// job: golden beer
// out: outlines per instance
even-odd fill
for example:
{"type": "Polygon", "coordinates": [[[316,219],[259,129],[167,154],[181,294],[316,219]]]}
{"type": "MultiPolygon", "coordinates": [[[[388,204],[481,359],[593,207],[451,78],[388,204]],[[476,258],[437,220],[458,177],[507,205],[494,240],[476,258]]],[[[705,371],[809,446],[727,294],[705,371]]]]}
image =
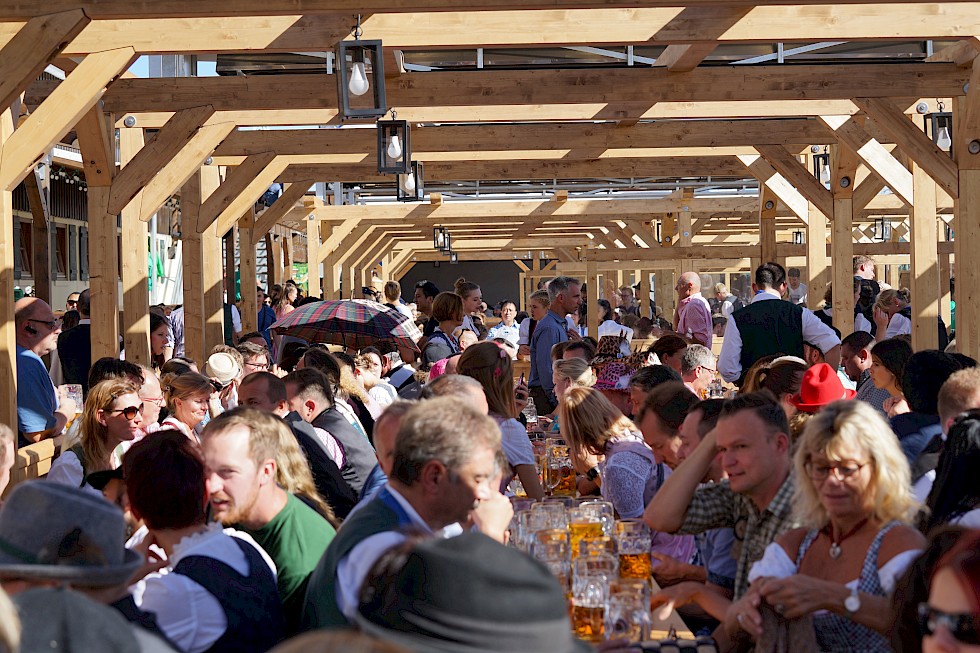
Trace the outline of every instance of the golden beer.
{"type": "Polygon", "coordinates": [[[602,525],[600,522],[586,522],[578,523],[574,522],[569,525],[569,529],[571,538],[572,558],[578,557],[580,550],[580,541],[584,538],[595,538],[603,536],[602,525]]]}
{"type": "Polygon", "coordinates": [[[621,578],[632,578],[645,580],[649,580],[652,574],[652,564],[651,555],[648,551],[644,553],[628,554],[619,554],[619,569],[621,578]]]}
{"type": "Polygon", "coordinates": [[[574,632],[577,637],[588,642],[602,642],[604,638],[605,609],[603,606],[595,607],[590,607],[577,605],[573,605],[572,610],[572,623],[574,632]]]}
{"type": "Polygon", "coordinates": [[[557,497],[575,497],[577,494],[577,489],[575,473],[571,466],[563,465],[559,467],[548,467],[549,480],[548,485],[552,488],[551,495],[557,497]]]}

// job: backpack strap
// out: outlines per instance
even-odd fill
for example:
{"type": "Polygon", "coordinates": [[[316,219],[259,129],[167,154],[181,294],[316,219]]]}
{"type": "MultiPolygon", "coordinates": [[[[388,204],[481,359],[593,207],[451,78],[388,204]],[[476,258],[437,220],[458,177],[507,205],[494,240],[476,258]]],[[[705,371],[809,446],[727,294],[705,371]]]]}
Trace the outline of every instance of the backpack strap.
{"type": "Polygon", "coordinates": [[[82,480],[79,487],[84,487],[87,477],[86,462],[83,447],[81,443],[77,443],[68,450],[75,454],[82,468],[82,480]]]}

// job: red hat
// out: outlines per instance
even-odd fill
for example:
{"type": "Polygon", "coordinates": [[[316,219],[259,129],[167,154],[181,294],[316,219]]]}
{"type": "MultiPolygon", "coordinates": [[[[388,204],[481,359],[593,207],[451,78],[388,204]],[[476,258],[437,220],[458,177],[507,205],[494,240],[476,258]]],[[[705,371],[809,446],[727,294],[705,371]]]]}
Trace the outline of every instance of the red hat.
{"type": "Polygon", "coordinates": [[[788,400],[801,412],[814,413],[825,406],[835,401],[853,398],[856,394],[855,390],[845,389],[835,370],[829,365],[825,363],[819,363],[809,368],[804,374],[799,392],[788,400]]]}

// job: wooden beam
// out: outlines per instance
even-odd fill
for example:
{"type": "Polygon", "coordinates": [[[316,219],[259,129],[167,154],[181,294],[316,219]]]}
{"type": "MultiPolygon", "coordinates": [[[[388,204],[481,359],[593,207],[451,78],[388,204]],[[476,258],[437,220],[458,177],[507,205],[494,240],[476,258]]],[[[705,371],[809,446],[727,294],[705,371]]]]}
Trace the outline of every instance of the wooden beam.
{"type": "Polygon", "coordinates": [[[296,182],[286,187],[277,201],[272,206],[267,208],[258,218],[253,229],[253,236],[257,238],[264,237],[293,207],[297,205],[306,193],[315,182],[311,179],[304,182],[296,182]]]}
{"type": "Polygon", "coordinates": [[[124,165],[114,180],[110,198],[110,210],[119,212],[173,159],[186,147],[197,132],[214,114],[214,109],[209,105],[186,108],[174,114],[129,163],[124,165]]]}
{"type": "Polygon", "coordinates": [[[759,200],[759,245],[760,257],[763,262],[777,261],[775,221],[777,200],[777,194],[768,187],[763,187],[759,200]]]}
{"type": "Polygon", "coordinates": [[[117,49],[90,54],[78,66],[30,116],[5,143],[0,164],[0,188],[11,190],[28,174],[35,160],[44,152],[50,149],[102,96],[106,85],[130,64],[135,59],[135,51],[130,46],[117,49]]]}
{"type": "Polygon", "coordinates": [[[832,282],[835,289],[833,293],[833,321],[836,328],[845,336],[854,330],[853,296],[850,291],[853,286],[853,264],[854,247],[852,234],[854,182],[858,161],[854,151],[841,145],[832,145],[831,150],[831,189],[834,199],[834,209],[832,218],[831,257],[832,282]]]}
{"type": "Polygon", "coordinates": [[[810,214],[806,230],[806,262],[808,293],[808,308],[815,311],[823,299],[824,290],[830,281],[828,268],[829,258],[827,254],[827,215],[811,206],[810,214]]]}
{"type": "Polygon", "coordinates": [[[117,215],[108,212],[109,186],[91,186],[87,192],[88,207],[89,249],[91,304],[91,319],[98,327],[91,330],[92,360],[107,357],[117,358],[119,354],[119,248],[117,215]]]}
{"type": "Polygon", "coordinates": [[[24,182],[32,217],[32,223],[31,236],[32,240],[31,255],[31,269],[36,297],[51,305],[51,282],[48,227],[49,213],[45,195],[43,191],[44,184],[51,183],[49,179],[42,181],[36,169],[32,174],[28,174],[24,182]]]}
{"type": "Polygon", "coordinates": [[[14,102],[40,74],[52,59],[57,55],[92,21],[80,7],[66,11],[33,17],[15,33],[0,50],[0,107],[10,107],[14,102]]]}
{"type": "Polygon", "coordinates": [[[717,43],[710,43],[696,44],[675,44],[667,46],[664,50],[656,59],[653,65],[655,67],[664,67],[671,72],[688,72],[694,69],[717,48],[717,43]]]}
{"type": "Polygon", "coordinates": [[[967,95],[954,98],[953,110],[958,119],[954,122],[953,147],[959,171],[959,199],[956,204],[955,233],[955,273],[957,278],[956,303],[956,338],[958,351],[975,358],[980,355],[980,258],[972,250],[980,240],[980,222],[975,217],[980,214],[980,154],[970,153],[970,143],[980,142],[980,67],[974,62],[967,95]]]}
{"type": "Polygon", "coordinates": [[[937,320],[939,313],[939,288],[940,284],[937,245],[938,223],[936,208],[936,183],[923,168],[913,163],[912,168],[914,187],[915,203],[910,221],[911,235],[911,271],[912,341],[913,351],[938,348],[937,320]]]}
{"type": "Polygon", "coordinates": [[[140,208],[140,220],[147,221],[157,212],[167,199],[177,191],[204,162],[218,144],[234,127],[233,122],[203,125],[174,158],[164,165],[160,170],[146,185],[143,190],[140,208]]]}
{"type": "Polygon", "coordinates": [[[181,189],[182,256],[183,264],[184,346],[186,356],[196,361],[206,360],[207,348],[205,342],[204,317],[204,268],[203,235],[198,232],[197,225],[202,201],[201,170],[194,172],[181,189]]]}
{"type": "Polygon", "coordinates": [[[926,62],[934,63],[939,62],[951,62],[962,67],[971,67],[974,61],[980,53],[980,38],[973,36],[959,41],[956,43],[940,50],[925,59],[926,62]]]}
{"type": "Polygon", "coordinates": [[[257,327],[257,297],[256,292],[257,282],[256,243],[253,237],[254,210],[250,209],[243,215],[239,224],[239,250],[240,272],[240,284],[241,292],[240,309],[243,332],[255,331],[257,327]]]}
{"type": "Polygon", "coordinates": [[[809,215],[807,199],[767,162],[757,154],[737,157],[759,181],[760,185],[770,190],[802,221],[807,220],[809,215]]]}
{"type": "Polygon", "coordinates": [[[242,211],[254,216],[254,205],[287,166],[285,162],[277,158],[276,157],[261,170],[246,184],[241,193],[237,196],[222,210],[217,219],[219,234],[228,230],[233,222],[236,212],[242,211]]]}
{"type": "Polygon", "coordinates": [[[899,162],[876,140],[866,133],[858,121],[846,116],[825,116],[820,118],[822,122],[835,131],[841,143],[853,150],[865,165],[876,175],[880,177],[895,194],[908,204],[913,205],[912,177],[910,171],[899,162]]]}
{"type": "MultiPolygon", "coordinates": [[[[894,97],[898,88],[907,97],[949,97],[961,94],[970,73],[954,64],[893,64],[882,66],[877,64],[724,66],[697,68],[687,73],[672,73],[664,69],[636,68],[589,70],[566,69],[511,71],[445,71],[404,75],[386,82],[387,101],[412,121],[427,114],[411,114],[408,109],[444,106],[459,108],[505,106],[512,112],[515,105],[590,105],[593,119],[620,119],[631,115],[601,115],[607,104],[641,107],[640,118],[656,103],[767,101],[753,107],[753,116],[773,115],[765,107],[782,100],[848,100],[855,97],[894,97]]],[[[332,78],[316,83],[317,77],[308,75],[239,76],[156,79],[121,79],[114,83],[105,99],[105,109],[116,114],[171,111],[212,103],[217,111],[292,110],[337,110],[337,97],[332,78]]],[[[308,114],[303,124],[325,122],[324,117],[308,114]]],[[[623,34],[615,34],[622,44],[623,34]]]]}
{"type": "Polygon", "coordinates": [[[803,197],[825,215],[832,215],[833,211],[832,200],[832,195],[800,161],[800,160],[783,146],[773,145],[759,145],[756,149],[768,163],[795,187],[803,197]]]}
{"type": "Polygon", "coordinates": [[[333,298],[330,295],[340,289],[335,285],[334,272],[336,264],[323,266],[325,279],[326,289],[330,294],[321,294],[320,271],[323,254],[321,252],[321,221],[309,218],[306,222],[307,231],[308,277],[309,295],[315,297],[333,298]]]}
{"type": "MultiPolygon", "coordinates": [[[[0,186],[0,390],[0,423],[12,426],[18,423],[17,406],[17,361],[14,298],[14,267],[15,255],[13,243],[14,218],[12,192],[0,186]]],[[[15,120],[9,107],[0,108],[0,157],[6,143],[14,133],[15,120]]]]}
{"type": "MultiPolygon", "coordinates": [[[[224,343],[223,328],[224,321],[223,312],[223,245],[221,236],[217,232],[217,226],[213,225],[201,234],[202,264],[204,338],[205,354],[212,346],[224,343]]],[[[218,168],[214,166],[204,166],[198,169],[200,174],[200,196],[202,200],[216,190],[220,182],[218,168]]],[[[201,364],[207,359],[201,359],[201,364]]]]}
{"type": "Polygon", "coordinates": [[[958,195],[957,166],[946,152],[942,150],[896,106],[887,100],[880,98],[854,99],[854,101],[909,157],[941,186],[950,197],[956,199],[958,195]]]}
{"type": "Polygon", "coordinates": [[[84,54],[99,49],[131,44],[144,53],[202,53],[261,49],[270,52],[322,51],[324,43],[335,43],[350,34],[353,14],[362,14],[365,33],[382,40],[386,47],[408,49],[428,47],[440,48],[589,45],[655,44],[721,42],[756,42],[854,40],[915,40],[965,38],[980,33],[976,2],[944,3],[941,13],[928,3],[906,3],[898,10],[887,4],[812,6],[755,6],[733,24],[731,8],[710,6],[691,7],[680,16],[676,7],[609,8],[539,9],[534,12],[467,6],[460,11],[445,11],[436,15],[391,13],[386,8],[375,14],[361,7],[334,14],[266,16],[259,20],[246,16],[143,19],[140,13],[123,20],[95,20],[63,51],[68,55],[84,54]],[[419,25],[433,25],[432,29],[420,29],[419,25]]]}
{"type": "MultiPolygon", "coordinates": [[[[202,231],[227,210],[232,204],[252,183],[256,178],[276,157],[275,152],[262,152],[248,157],[239,165],[228,169],[224,182],[219,187],[212,195],[206,198],[202,207],[198,227],[202,231]]],[[[236,221],[243,214],[245,210],[233,211],[234,216],[230,221],[236,221]]],[[[223,231],[219,222],[219,233],[224,233],[230,227],[229,223],[223,231]]]]}
{"type": "MultiPolygon", "coordinates": [[[[150,327],[150,317],[147,309],[150,303],[148,279],[148,224],[138,219],[139,204],[130,202],[121,212],[121,237],[123,308],[123,342],[127,360],[145,366],[151,366],[152,362],[149,339],[150,327]]],[[[124,165],[137,156],[144,144],[144,135],[142,129],[121,129],[119,136],[120,162],[124,165]]],[[[186,325],[185,321],[185,346],[186,342],[186,325]]]]}
{"type": "Polygon", "coordinates": [[[86,182],[88,186],[111,186],[116,166],[115,159],[115,141],[112,119],[104,114],[98,106],[94,106],[85,113],[75,127],[76,134],[81,152],[86,182]]]}

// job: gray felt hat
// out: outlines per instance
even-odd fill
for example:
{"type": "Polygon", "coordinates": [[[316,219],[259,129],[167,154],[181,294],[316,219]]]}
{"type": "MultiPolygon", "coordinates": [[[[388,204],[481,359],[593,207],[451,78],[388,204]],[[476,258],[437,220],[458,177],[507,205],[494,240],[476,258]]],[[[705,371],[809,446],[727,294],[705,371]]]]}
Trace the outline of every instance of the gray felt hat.
{"type": "Polygon", "coordinates": [[[119,508],[105,500],[79,489],[48,481],[37,480],[21,483],[13,490],[0,510],[0,577],[45,580],[58,580],[87,587],[107,587],[126,583],[143,562],[139,554],[124,547],[124,517],[119,508]]]}

